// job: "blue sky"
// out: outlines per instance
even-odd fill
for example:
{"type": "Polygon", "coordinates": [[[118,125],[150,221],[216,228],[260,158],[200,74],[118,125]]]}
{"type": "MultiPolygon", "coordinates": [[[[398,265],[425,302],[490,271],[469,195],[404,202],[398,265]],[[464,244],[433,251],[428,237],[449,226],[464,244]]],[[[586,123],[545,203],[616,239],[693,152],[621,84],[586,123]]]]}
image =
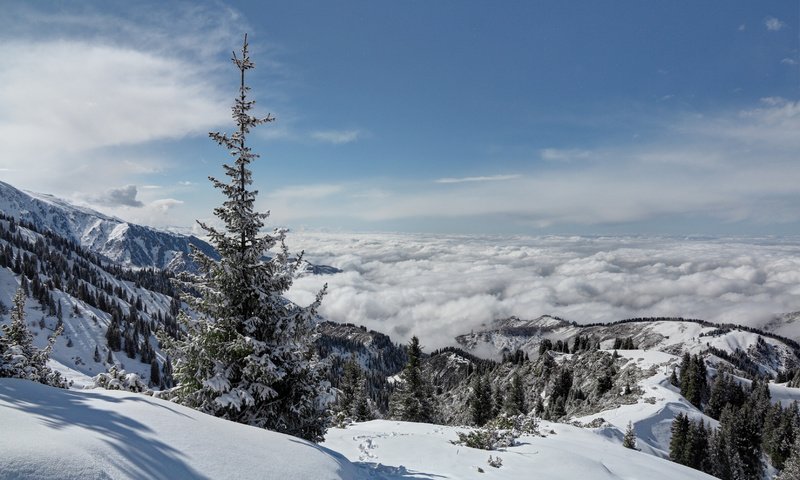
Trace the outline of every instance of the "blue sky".
{"type": "Polygon", "coordinates": [[[254,168],[262,208],[272,210],[274,222],[294,228],[479,233],[800,234],[800,47],[797,2],[639,2],[302,2],[161,3],[128,5],[124,2],[5,4],[0,32],[0,178],[27,189],[57,194],[131,220],[163,227],[191,228],[193,218],[207,219],[220,198],[204,178],[219,174],[226,154],[205,137],[205,131],[230,128],[228,108],[236,89],[236,74],[227,59],[247,30],[257,66],[250,82],[260,110],[279,118],[250,137],[262,158],[254,168]]]}

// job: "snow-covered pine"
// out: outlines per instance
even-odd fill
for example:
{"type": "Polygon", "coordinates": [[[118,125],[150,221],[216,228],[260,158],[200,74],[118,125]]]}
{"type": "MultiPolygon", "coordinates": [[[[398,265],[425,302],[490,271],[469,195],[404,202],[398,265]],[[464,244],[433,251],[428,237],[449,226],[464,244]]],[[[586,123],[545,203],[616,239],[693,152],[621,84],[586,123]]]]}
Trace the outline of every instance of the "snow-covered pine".
{"type": "Polygon", "coordinates": [[[629,420],[624,436],[622,445],[627,448],[637,450],[637,441],[636,434],[633,428],[632,422],[629,420]]]}
{"type": "Polygon", "coordinates": [[[25,319],[25,309],[26,294],[21,286],[15,294],[11,311],[11,323],[3,326],[3,336],[0,336],[0,377],[21,378],[61,388],[67,388],[68,384],[61,374],[47,366],[47,362],[56,339],[63,331],[63,326],[59,327],[49,339],[48,344],[42,349],[36,348],[33,344],[33,336],[27,326],[25,319]]]}
{"type": "Polygon", "coordinates": [[[785,464],[784,468],[778,476],[776,480],[800,480],[800,436],[795,441],[792,448],[791,453],[785,464]]]}
{"type": "Polygon", "coordinates": [[[366,387],[366,379],[362,369],[353,357],[345,363],[342,379],[339,385],[336,403],[333,408],[335,423],[339,425],[345,425],[351,421],[364,421],[371,420],[373,417],[368,401],[366,387]]]}
{"type": "Polygon", "coordinates": [[[124,370],[120,370],[115,366],[111,366],[108,372],[101,373],[93,378],[93,384],[94,388],[103,388],[109,390],[119,390],[137,393],[145,393],[149,390],[147,385],[137,373],[128,373],[124,370]]]}
{"type": "Polygon", "coordinates": [[[408,362],[402,373],[400,374],[396,389],[391,400],[390,411],[391,417],[403,421],[416,422],[434,422],[435,418],[433,394],[430,381],[426,379],[421,369],[421,357],[422,353],[418,338],[413,336],[407,348],[408,356],[408,362]]]}
{"type": "Polygon", "coordinates": [[[246,136],[254,126],[273,121],[273,117],[258,118],[250,114],[255,102],[248,99],[245,72],[255,67],[249,56],[247,38],[245,34],[240,58],[234,52],[232,60],[240,72],[241,86],[231,111],[238,130],[234,134],[210,133],[210,137],[226,149],[236,159],[233,165],[223,164],[228,182],[209,177],[214,186],[222,191],[228,199],[213,212],[224,225],[224,230],[198,221],[220,257],[218,261],[195,248],[192,257],[203,273],[187,280],[190,288],[201,293],[200,298],[187,299],[201,316],[195,321],[183,315],[187,330],[183,339],[165,342],[174,362],[174,377],[178,384],[174,392],[175,401],[219,417],[316,441],[322,440],[327,424],[322,398],[327,396],[327,388],[321,380],[311,346],[314,316],[326,289],[320,291],[311,306],[300,308],[281,296],[290,288],[295,271],[302,262],[302,254],[292,261],[284,241],[286,230],[276,228],[272,234],[260,234],[269,213],[258,213],[253,209],[257,191],[249,189],[253,179],[249,164],[258,157],[246,143],[246,136]],[[277,246],[279,250],[265,261],[264,254],[277,246]]]}

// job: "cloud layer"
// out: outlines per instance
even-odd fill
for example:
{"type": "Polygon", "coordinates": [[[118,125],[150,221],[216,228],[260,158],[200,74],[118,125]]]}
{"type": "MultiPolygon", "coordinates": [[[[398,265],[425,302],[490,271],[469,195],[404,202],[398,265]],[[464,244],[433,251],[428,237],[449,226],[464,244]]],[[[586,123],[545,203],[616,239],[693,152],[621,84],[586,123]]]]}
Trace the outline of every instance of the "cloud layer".
{"type": "Polygon", "coordinates": [[[152,177],[174,168],[174,161],[162,152],[141,147],[201,134],[228,121],[229,89],[221,88],[219,69],[226,64],[224,55],[239,39],[244,24],[236,13],[222,6],[184,6],[176,11],[162,11],[161,6],[129,11],[127,16],[106,15],[90,9],[76,14],[49,14],[23,4],[12,6],[8,17],[0,20],[0,128],[0,168],[5,172],[4,179],[18,186],[88,201],[101,208],[119,206],[140,207],[159,198],[136,199],[135,185],[104,194],[96,193],[111,186],[152,182],[152,177]]]}
{"type": "MultiPolygon", "coordinates": [[[[475,227],[459,231],[485,233],[482,219],[501,219],[515,227],[505,231],[527,232],[537,228],[581,227],[583,232],[597,226],[634,225],[626,231],[654,231],[634,227],[658,223],[671,226],[673,232],[698,231],[693,225],[703,225],[700,231],[710,233],[726,232],[729,225],[744,224],[744,232],[760,231],[763,225],[780,232],[783,225],[800,223],[797,199],[800,194],[800,134],[800,102],[779,97],[764,97],[748,108],[709,115],[684,114],[657,119],[660,132],[643,141],[591,149],[555,148],[540,149],[518,173],[395,181],[364,181],[359,178],[347,183],[326,185],[325,197],[268,198],[261,208],[274,211],[278,222],[292,224],[329,218],[341,219],[341,224],[353,229],[397,229],[417,219],[461,219],[461,224],[475,227]],[[382,194],[364,203],[362,192],[378,190],[382,194]]],[[[314,190],[317,186],[295,185],[292,191],[314,190]]]]}
{"type": "Polygon", "coordinates": [[[639,316],[679,316],[760,326],[776,313],[800,310],[800,241],[766,239],[687,239],[623,237],[463,237],[459,236],[293,233],[288,240],[292,249],[306,249],[309,260],[342,268],[343,274],[307,277],[297,280],[289,296],[301,304],[309,303],[325,281],[330,286],[320,312],[331,320],[360,324],[391,334],[396,341],[404,341],[416,333],[429,349],[453,343],[453,336],[481,328],[493,319],[511,316],[534,318],[544,314],[554,314],[580,323],[615,320],[639,316]]]}

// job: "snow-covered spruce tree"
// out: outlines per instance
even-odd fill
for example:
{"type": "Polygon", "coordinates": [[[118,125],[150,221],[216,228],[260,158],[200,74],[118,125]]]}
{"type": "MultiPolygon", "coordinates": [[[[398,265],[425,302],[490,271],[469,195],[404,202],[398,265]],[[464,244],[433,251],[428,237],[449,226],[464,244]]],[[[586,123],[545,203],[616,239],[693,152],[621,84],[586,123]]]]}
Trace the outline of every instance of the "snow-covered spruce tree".
{"type": "Polygon", "coordinates": [[[408,361],[400,377],[397,387],[390,402],[390,413],[391,417],[398,420],[411,422],[432,423],[435,419],[433,394],[430,383],[424,376],[420,364],[420,360],[422,353],[418,338],[414,336],[407,348],[408,356],[408,361]]]}
{"type": "Polygon", "coordinates": [[[637,438],[631,422],[629,420],[627,427],[623,440],[623,446],[627,448],[637,450],[637,438]]]}
{"type": "Polygon", "coordinates": [[[476,373],[473,381],[472,390],[468,401],[470,405],[470,410],[473,423],[480,427],[487,423],[492,417],[492,413],[493,409],[491,384],[488,375],[483,375],[476,373]]]}
{"type": "Polygon", "coordinates": [[[66,388],[68,384],[61,374],[46,365],[57,337],[63,332],[63,325],[57,329],[48,341],[48,345],[42,349],[36,348],[33,344],[33,337],[26,324],[24,308],[26,299],[26,295],[23,288],[19,288],[14,297],[11,312],[11,323],[2,327],[3,334],[0,338],[0,377],[20,378],[34,381],[55,387],[66,388]]]}
{"type": "Polygon", "coordinates": [[[366,379],[363,371],[356,360],[353,358],[345,363],[337,397],[337,401],[333,408],[336,423],[344,425],[348,421],[365,421],[372,419],[372,413],[369,406],[368,398],[366,387],[366,379]]]}
{"type": "Polygon", "coordinates": [[[215,260],[193,247],[193,259],[200,266],[201,274],[187,280],[189,287],[200,293],[200,298],[186,298],[200,315],[195,322],[183,315],[186,332],[182,339],[174,340],[162,335],[174,363],[174,376],[177,386],[172,393],[178,402],[219,417],[316,441],[323,439],[327,421],[322,397],[328,393],[312,357],[311,338],[315,314],[325,290],[320,291],[311,306],[300,308],[281,295],[288,290],[303,254],[293,261],[284,242],[286,230],[277,228],[270,234],[261,234],[268,213],[255,212],[254,205],[257,191],[251,189],[252,179],[250,164],[258,157],[246,143],[246,137],[254,126],[273,121],[273,117],[258,118],[250,114],[255,102],[248,99],[249,88],[245,83],[245,73],[255,67],[249,57],[247,38],[245,34],[240,57],[234,53],[232,60],[240,72],[241,84],[231,112],[237,128],[233,134],[210,133],[210,137],[226,149],[236,161],[224,165],[227,182],[209,177],[215,188],[221,190],[227,198],[214,212],[225,228],[219,229],[198,221],[221,258],[215,260]],[[276,246],[278,250],[267,260],[264,255],[276,246]]]}
{"type": "Polygon", "coordinates": [[[790,455],[786,461],[783,469],[776,479],[781,480],[800,480],[800,437],[797,438],[794,443],[790,455]]]}

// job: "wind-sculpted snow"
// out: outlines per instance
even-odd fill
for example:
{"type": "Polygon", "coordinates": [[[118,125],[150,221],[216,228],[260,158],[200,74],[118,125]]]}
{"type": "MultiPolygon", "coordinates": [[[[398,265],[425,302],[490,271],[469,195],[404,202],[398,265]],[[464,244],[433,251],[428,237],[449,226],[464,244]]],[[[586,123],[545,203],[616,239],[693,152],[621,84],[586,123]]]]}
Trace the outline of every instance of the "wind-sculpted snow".
{"type": "Polygon", "coordinates": [[[345,429],[334,428],[329,431],[324,446],[340,452],[352,461],[373,464],[377,478],[470,479],[524,479],[573,480],[579,478],[603,480],[641,479],[658,480],[697,480],[714,478],[703,473],[666,460],[622,447],[619,441],[609,441],[590,430],[563,424],[543,422],[540,431],[547,432],[546,436],[522,435],[518,445],[495,451],[480,450],[451,443],[464,428],[378,420],[353,425],[345,429]],[[498,468],[488,466],[489,455],[500,458],[502,465],[498,468]]]}
{"type": "Polygon", "coordinates": [[[320,312],[330,320],[360,324],[404,340],[416,333],[429,349],[452,344],[454,335],[485,329],[493,319],[515,317],[532,319],[547,313],[580,323],[612,321],[632,317],[681,317],[761,327],[778,313],[800,310],[800,239],[751,238],[741,239],[631,237],[481,237],[390,234],[293,233],[289,239],[294,249],[306,249],[308,261],[339,267],[344,272],[323,278],[307,277],[296,281],[290,297],[302,304],[327,281],[329,290],[320,312]]]}
{"type": "Polygon", "coordinates": [[[537,478],[560,479],[586,478],[619,479],[646,478],[653,480],[704,479],[712,477],[665,460],[621,447],[617,442],[606,441],[590,430],[567,425],[545,423],[542,429],[547,437],[523,436],[519,445],[494,453],[451,444],[459,428],[417,423],[374,421],[330,431],[322,447],[296,438],[215,418],[173,403],[139,394],[102,390],[80,391],[58,389],[20,379],[0,379],[0,423],[8,434],[0,437],[0,477],[24,479],[54,478],[67,479],[104,478],[127,479],[256,479],[305,480],[363,479],[394,480],[413,478],[444,479],[480,479],[485,478],[528,479],[534,471],[537,478]],[[490,454],[503,460],[499,470],[486,464],[490,454]]]}
{"type": "Polygon", "coordinates": [[[111,478],[118,479],[266,479],[289,480],[316,479],[324,480],[365,478],[364,469],[354,465],[339,454],[297,438],[222,420],[173,403],[138,394],[106,390],[72,391],[54,388],[24,380],[0,378],[0,424],[5,434],[0,439],[0,477],[20,479],[60,478],[65,479],[111,478]]]}

